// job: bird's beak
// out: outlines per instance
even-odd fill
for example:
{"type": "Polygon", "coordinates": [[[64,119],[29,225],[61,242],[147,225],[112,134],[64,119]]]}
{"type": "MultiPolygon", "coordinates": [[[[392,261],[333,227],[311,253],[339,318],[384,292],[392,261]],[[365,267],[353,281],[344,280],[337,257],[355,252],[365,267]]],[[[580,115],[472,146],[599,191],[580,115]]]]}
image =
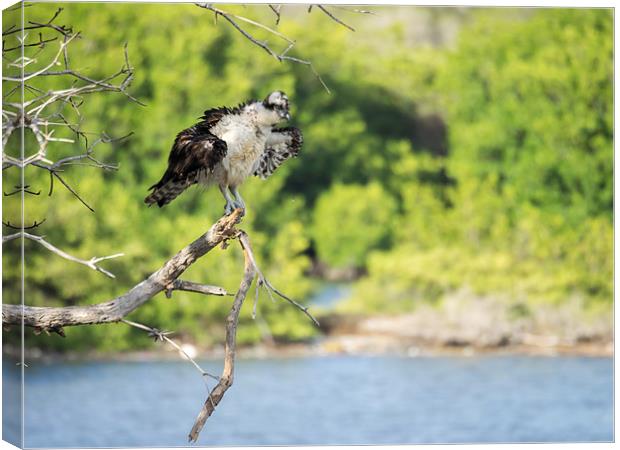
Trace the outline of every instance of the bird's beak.
{"type": "Polygon", "coordinates": [[[291,117],[289,112],[287,112],[280,117],[282,117],[288,121],[288,119],[289,121],[291,117]]]}

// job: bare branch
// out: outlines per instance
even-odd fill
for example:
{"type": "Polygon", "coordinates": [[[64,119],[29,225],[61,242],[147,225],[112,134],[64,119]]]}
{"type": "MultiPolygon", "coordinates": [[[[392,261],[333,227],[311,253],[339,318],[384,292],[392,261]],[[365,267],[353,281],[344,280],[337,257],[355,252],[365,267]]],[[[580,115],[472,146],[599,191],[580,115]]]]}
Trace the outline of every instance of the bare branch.
{"type": "MultiPolygon", "coordinates": [[[[71,28],[54,24],[63,8],[58,8],[47,22],[29,21],[27,25],[9,27],[2,33],[5,37],[13,34],[37,31],[38,38],[30,42],[20,42],[27,40],[17,35],[21,46],[15,48],[30,48],[39,47],[39,50],[12,60],[6,56],[12,49],[3,44],[3,57],[7,62],[9,67],[19,68],[19,76],[6,74],[2,78],[7,83],[16,83],[15,89],[7,88],[8,94],[3,95],[3,144],[5,148],[9,138],[15,130],[29,128],[37,140],[38,150],[33,154],[20,158],[9,156],[3,150],[3,170],[12,167],[21,169],[31,164],[48,170],[71,164],[77,164],[80,159],[87,160],[89,166],[113,170],[117,166],[96,160],[93,156],[85,132],[81,130],[79,124],[71,124],[63,114],[62,108],[71,107],[82,122],[79,109],[85,95],[97,92],[119,92],[134,102],[144,105],[129,93],[128,89],[134,77],[134,70],[129,60],[127,43],[123,46],[124,62],[121,68],[108,76],[98,79],[86,75],[71,67],[68,50],[71,43],[80,37],[80,32],[74,33],[71,28]],[[83,138],[87,148],[85,154],[75,158],[69,157],[57,162],[50,161],[47,156],[49,143],[73,143],[75,140],[54,136],[55,127],[67,127],[75,133],[77,141],[83,138]],[[72,84],[67,88],[44,91],[31,85],[28,81],[40,77],[66,78],[72,84]],[[54,41],[58,42],[58,49],[37,69],[24,72],[25,67],[39,64],[35,57],[43,47],[54,41]],[[34,97],[23,102],[11,102],[6,100],[23,85],[27,91],[35,93],[34,97]],[[49,109],[56,106],[57,111],[49,113],[49,109]],[[52,35],[47,37],[44,32],[52,35]],[[57,71],[57,66],[63,67],[57,71]]],[[[58,179],[70,192],[90,209],[93,210],[80,196],[55,170],[50,177],[58,179]]],[[[114,142],[104,135],[98,142],[114,142]]]]}
{"type": "Polygon", "coordinates": [[[274,287],[265,277],[257,264],[246,233],[242,233],[239,238],[250,261],[258,277],[257,288],[263,285],[273,301],[273,292],[302,311],[316,326],[320,327],[318,320],[309,312],[308,308],[300,304],[284,294],[274,287]]]}
{"type": "MultiPolygon", "coordinates": [[[[164,341],[175,348],[185,356],[201,374],[206,385],[206,377],[210,377],[219,381],[212,391],[207,385],[208,395],[189,434],[189,440],[195,443],[207,420],[212,414],[233,382],[234,367],[236,354],[236,335],[241,308],[253,281],[257,277],[257,286],[265,286],[269,293],[274,292],[300,309],[318,325],[318,323],[306,308],[289,298],[273,287],[258,268],[246,233],[235,228],[243,213],[242,209],[236,209],[231,215],[222,217],[204,234],[180,251],[163,265],[160,269],[124,294],[108,302],[87,306],[55,307],[39,307],[4,304],[2,308],[3,326],[23,325],[35,328],[35,332],[55,332],[64,336],[63,326],[95,324],[121,321],[127,324],[147,331],[155,340],[164,341]],[[183,290],[212,295],[228,295],[223,288],[185,281],[178,279],[185,270],[200,258],[220,244],[224,246],[229,239],[238,239],[244,255],[244,273],[238,290],[235,295],[226,323],[225,354],[222,375],[217,377],[206,372],[189,356],[185,350],[168,337],[170,333],[125,319],[124,317],[145,303],[158,293],[164,291],[168,294],[173,290],[183,290]]],[[[57,249],[46,242],[42,237],[20,232],[2,238],[5,242],[21,237],[34,240],[68,259],[77,259],[57,249]]],[[[88,260],[77,261],[91,266],[104,259],[108,259],[119,255],[88,260]]]]}
{"type": "MultiPolygon", "coordinates": [[[[16,28],[15,25],[12,26],[8,29],[3,31],[2,34],[3,37],[16,33],[20,32],[23,30],[35,29],[45,27],[51,25],[52,23],[59,15],[62,12],[63,8],[58,8],[50,19],[46,24],[41,24],[32,22],[28,22],[35,25],[31,26],[28,26],[16,28]]],[[[20,9],[23,4],[19,3],[12,8],[7,9],[8,12],[14,9],[20,9]]],[[[24,7],[32,6],[32,4],[24,5],[24,7]]]]}
{"type": "Polygon", "coordinates": [[[27,233],[18,233],[3,237],[3,242],[7,242],[15,239],[23,235],[24,238],[34,241],[38,243],[50,251],[65,259],[81,264],[85,265],[93,270],[101,272],[111,278],[115,278],[115,275],[99,266],[98,263],[102,261],[119,257],[125,255],[121,253],[108,256],[98,257],[94,257],[89,260],[80,259],[69,254],[49,243],[41,236],[34,235],[27,233]]]}
{"type": "MultiPolygon", "coordinates": [[[[214,224],[208,231],[176,254],[159,269],[146,279],[132,288],[126,293],[107,302],[86,306],[54,307],[39,307],[2,304],[3,324],[8,325],[22,325],[22,319],[25,326],[47,329],[68,326],[117,322],[149,300],[156,294],[165,290],[189,267],[200,258],[226,240],[234,238],[238,232],[235,226],[241,216],[241,209],[236,209],[231,215],[223,217],[214,224]]],[[[17,233],[2,238],[6,242],[23,236],[28,237],[28,233],[17,233]]]]}
{"type": "Polygon", "coordinates": [[[208,285],[177,279],[171,285],[166,287],[166,297],[171,298],[173,290],[177,290],[184,291],[200,293],[207,295],[225,296],[229,295],[225,289],[221,287],[217,286],[208,285]]]}
{"type": "Polygon", "coordinates": [[[2,52],[5,53],[24,48],[29,47],[38,47],[43,48],[46,43],[52,42],[57,40],[57,36],[49,39],[43,39],[42,35],[43,34],[39,33],[39,40],[35,42],[21,44],[11,48],[5,48],[3,40],[2,47],[2,52]]]}
{"type": "Polygon", "coordinates": [[[189,442],[196,442],[204,425],[222,399],[225,393],[233,383],[234,368],[236,353],[236,334],[240,311],[248,291],[256,274],[255,267],[250,258],[247,245],[249,241],[247,234],[242,231],[238,234],[240,243],[244,253],[244,274],[238,290],[235,296],[231,310],[226,321],[226,335],[224,365],[222,373],[216,386],[209,394],[189,434],[189,442]]]}
{"type": "Polygon", "coordinates": [[[280,25],[279,24],[281,17],[280,12],[282,5],[275,5],[275,6],[270,4],[269,7],[274,13],[276,16],[276,25],[280,25]]]}
{"type": "MultiPolygon", "coordinates": [[[[100,143],[109,143],[121,141],[127,138],[133,134],[133,132],[118,138],[112,138],[104,134],[90,145],[87,148],[84,154],[70,156],[61,159],[52,164],[49,168],[49,170],[57,171],[57,169],[65,165],[70,165],[82,160],[87,159],[93,163],[92,165],[104,169],[113,170],[117,170],[119,166],[112,164],[104,163],[96,159],[92,155],[95,147],[100,143]]],[[[84,135],[84,139],[87,139],[83,132],[75,131],[81,135],[84,135]]]]}
{"type": "Polygon", "coordinates": [[[269,54],[276,59],[279,59],[278,54],[267,45],[266,42],[259,41],[241,27],[232,17],[238,18],[240,17],[228,13],[220,9],[214,7],[210,4],[204,3],[206,4],[196,4],[200,7],[212,11],[217,16],[219,15],[223,17],[235,28],[245,37],[249,40],[254,44],[258,46],[264,50],[269,54]]]}
{"type": "Polygon", "coordinates": [[[4,197],[5,196],[11,196],[22,192],[33,195],[40,195],[40,191],[35,192],[28,189],[31,186],[27,185],[24,185],[26,186],[15,186],[15,190],[8,193],[3,192],[4,197]]]}
{"type": "Polygon", "coordinates": [[[320,75],[316,70],[311,62],[288,56],[281,56],[281,60],[286,60],[296,62],[302,64],[308,65],[321,84],[327,92],[328,94],[332,94],[330,90],[320,75]]]}
{"type": "MultiPolygon", "coordinates": [[[[287,56],[288,52],[295,46],[295,41],[279,32],[265,25],[242,16],[236,15],[215,7],[209,3],[196,3],[196,6],[212,11],[217,23],[217,17],[222,16],[226,20],[246,38],[255,45],[261,48],[271,56],[280,62],[287,61],[293,62],[309,66],[314,74],[328,93],[332,93],[331,92],[314,67],[311,62],[299,58],[287,56]],[[282,52],[277,52],[265,42],[259,40],[240,26],[235,20],[244,22],[265,30],[271,34],[285,41],[288,45],[282,52]]],[[[271,9],[276,14],[277,18],[276,25],[280,22],[280,4],[276,7],[269,5],[271,9]]]]}
{"type": "Polygon", "coordinates": [[[333,20],[341,25],[354,32],[356,32],[354,28],[348,25],[331,13],[324,7],[321,5],[315,5],[333,20]]]}
{"type": "Polygon", "coordinates": [[[366,14],[375,15],[376,13],[372,11],[353,8],[349,8],[337,5],[330,5],[331,9],[332,8],[340,9],[345,11],[350,12],[361,14],[366,14]]]}
{"type": "MultiPolygon", "coordinates": [[[[161,331],[156,328],[151,327],[131,321],[126,319],[122,319],[121,322],[140,329],[147,331],[151,337],[152,337],[157,341],[164,341],[168,343],[184,355],[184,357],[190,361],[203,377],[209,377],[219,381],[219,378],[207,372],[203,369],[200,366],[194,359],[189,356],[185,350],[168,337],[172,332],[161,331]]],[[[207,381],[203,378],[205,385],[207,381]]]]}
{"type": "Polygon", "coordinates": [[[59,44],[59,49],[55,56],[54,56],[49,64],[38,70],[34,72],[28,73],[24,73],[22,77],[17,77],[3,76],[2,79],[3,81],[24,82],[29,80],[44,73],[57,64],[58,60],[62,54],[65,47],[74,39],[79,36],[79,33],[72,35],[67,39],[59,44]]]}
{"type": "MultiPolygon", "coordinates": [[[[51,174],[59,180],[78,200],[92,212],[96,212],[95,211],[89,204],[85,202],[75,190],[60,176],[57,171],[53,170],[52,169],[51,174]]],[[[50,192],[51,194],[51,189],[50,192]]]]}
{"type": "Polygon", "coordinates": [[[34,221],[32,225],[28,226],[16,226],[12,225],[9,221],[5,222],[3,220],[2,224],[8,228],[14,229],[17,230],[26,230],[33,229],[39,226],[44,223],[46,220],[45,218],[40,222],[34,221]]]}

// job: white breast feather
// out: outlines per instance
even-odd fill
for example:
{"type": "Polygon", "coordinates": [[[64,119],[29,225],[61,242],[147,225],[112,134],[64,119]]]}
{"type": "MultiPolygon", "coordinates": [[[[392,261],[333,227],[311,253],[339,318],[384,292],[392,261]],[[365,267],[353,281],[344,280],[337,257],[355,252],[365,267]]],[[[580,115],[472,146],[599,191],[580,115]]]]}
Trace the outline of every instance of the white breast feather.
{"type": "Polygon", "coordinates": [[[234,187],[240,185],[246,178],[252,174],[257,162],[261,157],[270,128],[265,129],[257,124],[256,117],[256,111],[249,107],[240,114],[226,116],[212,128],[211,132],[227,143],[227,152],[226,156],[214,171],[214,182],[234,187]]]}

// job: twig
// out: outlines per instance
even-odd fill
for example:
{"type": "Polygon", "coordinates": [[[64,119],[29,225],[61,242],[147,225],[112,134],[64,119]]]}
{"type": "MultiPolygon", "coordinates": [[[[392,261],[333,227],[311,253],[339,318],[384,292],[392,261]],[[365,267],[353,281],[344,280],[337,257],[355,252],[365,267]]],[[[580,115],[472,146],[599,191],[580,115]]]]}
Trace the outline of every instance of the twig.
{"type": "Polygon", "coordinates": [[[327,10],[326,8],[321,5],[315,5],[333,20],[339,24],[354,32],[356,32],[354,28],[345,23],[327,10]]]}
{"type": "Polygon", "coordinates": [[[43,38],[40,32],[39,35],[39,40],[36,42],[29,43],[18,45],[14,47],[10,48],[5,48],[4,46],[4,42],[3,40],[2,52],[5,53],[9,52],[23,48],[30,47],[35,47],[37,46],[42,48],[44,47],[46,43],[52,42],[57,40],[57,37],[52,38],[48,39],[43,39],[43,38]]]}
{"type": "MultiPolygon", "coordinates": [[[[287,61],[293,62],[309,66],[312,71],[328,94],[331,92],[310,61],[304,60],[299,58],[287,56],[287,54],[295,45],[295,41],[279,32],[265,25],[242,16],[233,14],[216,7],[209,3],[196,3],[196,6],[213,12],[217,24],[217,17],[221,16],[227,21],[247,39],[255,45],[261,48],[271,56],[280,62],[287,61]],[[236,20],[242,21],[265,30],[271,34],[287,42],[288,46],[281,52],[277,52],[264,41],[260,41],[238,24],[236,20]]],[[[280,20],[280,5],[276,7],[269,5],[270,9],[277,15],[276,25],[278,25],[280,20]]]]}
{"type": "MultiPolygon", "coordinates": [[[[257,282],[257,286],[264,286],[267,292],[273,300],[273,292],[302,311],[316,326],[320,327],[320,324],[316,318],[309,312],[308,308],[300,304],[277,289],[267,280],[260,269],[257,264],[246,233],[240,233],[239,238],[250,261],[253,266],[258,278],[257,282]]],[[[255,293],[258,294],[258,288],[255,293]]]]}
{"type": "Polygon", "coordinates": [[[280,12],[282,5],[277,5],[275,6],[270,4],[269,7],[274,13],[276,16],[276,20],[275,24],[278,26],[281,18],[280,12]]]}
{"type": "Polygon", "coordinates": [[[51,173],[75,196],[78,200],[92,212],[95,212],[95,210],[83,200],[77,192],[66,182],[64,180],[58,173],[55,169],[51,173]]]}
{"type": "Polygon", "coordinates": [[[276,59],[278,59],[278,54],[267,45],[266,42],[259,41],[246,31],[239,25],[235,21],[232,16],[232,15],[220,9],[214,7],[210,4],[201,4],[197,3],[196,5],[202,8],[212,11],[216,16],[220,15],[225,19],[236,29],[245,37],[249,40],[254,44],[258,46],[264,50],[270,55],[276,59]]]}
{"type": "Polygon", "coordinates": [[[5,196],[11,196],[22,192],[33,195],[40,195],[40,191],[34,192],[27,189],[31,186],[27,185],[24,185],[26,186],[15,186],[15,190],[11,192],[7,193],[3,192],[4,197],[5,196]]]}
{"type": "Polygon", "coordinates": [[[177,290],[184,291],[200,293],[207,295],[224,296],[230,295],[226,291],[223,287],[202,284],[183,280],[177,279],[171,285],[166,287],[166,297],[171,298],[173,290],[177,290]]]}
{"type": "Polygon", "coordinates": [[[108,256],[98,257],[93,257],[89,260],[80,259],[69,254],[51,244],[45,240],[43,236],[39,236],[26,233],[17,233],[15,234],[3,237],[3,242],[7,242],[22,236],[26,239],[34,241],[38,243],[50,251],[65,259],[84,265],[94,270],[102,273],[111,278],[115,278],[115,275],[99,266],[98,263],[102,261],[119,257],[125,255],[121,253],[108,256]]]}
{"type": "Polygon", "coordinates": [[[164,331],[125,319],[121,319],[121,322],[126,324],[149,332],[149,336],[154,338],[157,341],[165,341],[185,356],[185,358],[193,364],[196,369],[200,372],[203,377],[209,377],[219,381],[219,378],[207,372],[192,358],[177,344],[167,336],[174,333],[172,332],[164,331]]]}
{"type": "Polygon", "coordinates": [[[17,230],[26,230],[33,229],[39,226],[44,223],[46,219],[45,218],[40,222],[34,221],[32,225],[28,226],[22,226],[20,227],[12,225],[10,222],[2,222],[3,225],[9,228],[17,230]]]}

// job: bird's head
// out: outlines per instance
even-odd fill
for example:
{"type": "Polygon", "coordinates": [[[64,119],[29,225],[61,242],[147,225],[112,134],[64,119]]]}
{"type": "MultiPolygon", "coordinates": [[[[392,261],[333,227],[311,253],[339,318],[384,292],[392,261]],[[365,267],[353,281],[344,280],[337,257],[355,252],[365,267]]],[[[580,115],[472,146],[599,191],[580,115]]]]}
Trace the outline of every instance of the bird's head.
{"type": "Polygon", "coordinates": [[[272,112],[276,115],[276,122],[283,120],[290,120],[289,105],[288,98],[284,92],[280,91],[274,91],[265,98],[263,102],[263,106],[268,110],[272,112]]]}

